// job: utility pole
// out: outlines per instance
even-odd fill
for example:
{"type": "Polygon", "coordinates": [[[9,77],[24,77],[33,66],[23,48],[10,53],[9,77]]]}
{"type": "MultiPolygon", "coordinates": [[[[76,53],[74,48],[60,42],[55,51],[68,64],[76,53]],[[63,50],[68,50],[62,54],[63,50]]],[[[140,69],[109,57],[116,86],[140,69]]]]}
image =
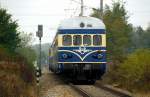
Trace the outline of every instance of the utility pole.
{"type": "Polygon", "coordinates": [[[36,32],[36,36],[39,37],[39,50],[40,54],[39,55],[39,59],[38,66],[36,68],[36,75],[37,89],[37,96],[40,97],[39,91],[40,87],[39,80],[40,82],[40,77],[42,73],[41,72],[41,39],[43,35],[43,25],[38,25],[38,31],[36,32]]]}
{"type": "Polygon", "coordinates": [[[40,44],[39,48],[40,54],[39,61],[40,61],[39,63],[40,73],[41,76],[41,37],[39,38],[40,44]]]}
{"type": "Polygon", "coordinates": [[[100,0],[100,18],[103,19],[103,0],[100,0]]]}
{"type": "Polygon", "coordinates": [[[39,64],[38,62],[39,72],[41,76],[41,39],[43,35],[43,25],[38,25],[38,31],[36,32],[36,36],[39,37],[39,53],[40,51],[39,58],[39,64]]]}
{"type": "Polygon", "coordinates": [[[84,7],[83,0],[81,0],[81,12],[79,16],[83,16],[84,11],[84,7]]]}

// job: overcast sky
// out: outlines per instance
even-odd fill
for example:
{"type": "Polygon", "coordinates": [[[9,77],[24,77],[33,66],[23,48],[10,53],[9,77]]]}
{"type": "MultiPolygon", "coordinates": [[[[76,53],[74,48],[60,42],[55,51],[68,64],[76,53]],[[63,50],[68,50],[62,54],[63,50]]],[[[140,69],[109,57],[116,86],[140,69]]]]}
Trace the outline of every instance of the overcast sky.
{"type": "MultiPolygon", "coordinates": [[[[80,6],[79,4],[74,2],[75,1],[80,2],[80,0],[0,0],[0,6],[4,8],[8,9],[9,13],[10,13],[13,15],[13,19],[18,20],[18,24],[20,25],[20,31],[24,31],[29,33],[33,33],[35,40],[33,43],[34,44],[38,43],[38,38],[36,38],[35,33],[37,30],[37,25],[39,24],[43,24],[44,26],[44,35],[42,39],[42,43],[51,43],[54,37],[58,26],[61,21],[61,20],[74,16],[78,16],[78,15],[80,12],[80,6]]],[[[144,28],[146,28],[150,22],[150,0],[123,0],[126,1],[126,7],[129,13],[130,17],[129,22],[133,24],[135,26],[141,26],[144,28]]],[[[99,6],[100,0],[84,0],[84,4],[89,7],[87,8],[85,8],[85,15],[89,15],[91,11],[90,7],[91,8],[98,8],[99,6]]],[[[104,4],[106,4],[111,5],[111,0],[104,0],[104,4]]]]}

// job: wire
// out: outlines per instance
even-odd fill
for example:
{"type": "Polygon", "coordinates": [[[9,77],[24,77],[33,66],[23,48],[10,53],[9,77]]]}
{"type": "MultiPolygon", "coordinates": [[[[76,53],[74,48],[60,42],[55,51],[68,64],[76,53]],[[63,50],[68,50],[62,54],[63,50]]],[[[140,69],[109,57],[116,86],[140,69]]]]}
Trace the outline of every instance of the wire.
{"type": "Polygon", "coordinates": [[[76,13],[78,9],[78,8],[77,6],[74,12],[71,16],[71,17],[75,16],[76,13]]]}
{"type": "Polygon", "coordinates": [[[82,3],[75,0],[70,0],[73,1],[78,4],[80,4],[82,3]]]}
{"type": "MultiPolygon", "coordinates": [[[[68,18],[68,15],[71,17],[75,16],[77,13],[79,9],[79,6],[78,5],[82,5],[80,4],[82,3],[76,0],[70,0],[70,2],[68,8],[69,9],[64,9],[64,12],[65,10],[67,14],[66,14],[68,18]],[[79,4],[75,6],[78,6],[76,8],[72,8],[72,4],[73,6],[72,2],[76,2],[74,3],[79,4]]],[[[83,5],[85,11],[86,10],[89,10],[98,9],[96,8],[85,5],[83,5]]]]}
{"type": "MultiPolygon", "coordinates": [[[[95,7],[92,7],[84,5],[84,7],[88,8],[89,9],[93,9],[95,7]]],[[[73,1],[78,4],[80,4],[82,3],[75,0],[70,0],[73,1]]]]}

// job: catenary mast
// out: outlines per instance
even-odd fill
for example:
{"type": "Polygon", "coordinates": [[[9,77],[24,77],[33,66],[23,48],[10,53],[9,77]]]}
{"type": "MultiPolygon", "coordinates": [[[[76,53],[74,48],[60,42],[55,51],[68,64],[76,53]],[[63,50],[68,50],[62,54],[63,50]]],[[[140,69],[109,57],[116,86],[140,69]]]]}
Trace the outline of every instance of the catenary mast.
{"type": "Polygon", "coordinates": [[[81,12],[79,16],[83,16],[84,11],[84,7],[83,0],[81,0],[81,12]]]}
{"type": "Polygon", "coordinates": [[[100,0],[100,18],[103,19],[103,0],[100,0]]]}

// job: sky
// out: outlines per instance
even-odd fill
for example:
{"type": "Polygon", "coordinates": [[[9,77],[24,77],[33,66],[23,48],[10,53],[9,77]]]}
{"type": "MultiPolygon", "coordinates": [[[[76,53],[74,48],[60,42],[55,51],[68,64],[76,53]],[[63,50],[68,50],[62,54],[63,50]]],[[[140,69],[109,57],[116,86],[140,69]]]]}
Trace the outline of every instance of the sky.
{"type": "MultiPolygon", "coordinates": [[[[33,44],[38,44],[39,42],[37,37],[36,36],[37,26],[38,24],[42,24],[44,29],[43,32],[42,43],[50,43],[52,42],[57,30],[57,28],[62,20],[68,18],[75,16],[78,16],[80,12],[80,4],[77,3],[81,1],[79,0],[0,0],[0,7],[7,9],[10,14],[12,14],[13,18],[13,20],[17,20],[17,21],[19,25],[19,30],[28,33],[32,33],[33,35],[33,44]]],[[[150,0],[123,0],[127,3],[126,4],[125,6],[128,12],[129,17],[130,15],[129,22],[131,23],[135,26],[142,26],[145,30],[150,22],[150,8],[149,3],[150,5],[150,0]]],[[[84,0],[84,5],[89,6],[84,9],[84,15],[88,16],[91,12],[92,11],[91,8],[99,8],[100,4],[100,0],[84,0]]],[[[104,0],[104,5],[106,4],[111,5],[112,1],[113,0],[104,0]]]]}

